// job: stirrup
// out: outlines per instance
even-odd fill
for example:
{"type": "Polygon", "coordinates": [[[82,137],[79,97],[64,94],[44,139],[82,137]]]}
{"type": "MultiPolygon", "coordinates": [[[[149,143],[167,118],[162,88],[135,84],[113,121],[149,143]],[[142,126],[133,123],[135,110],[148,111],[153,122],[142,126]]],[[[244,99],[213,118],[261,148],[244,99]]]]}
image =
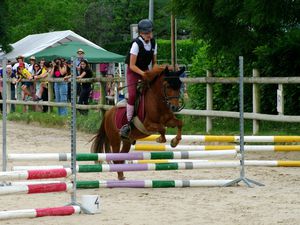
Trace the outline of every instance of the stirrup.
{"type": "Polygon", "coordinates": [[[120,135],[122,139],[129,139],[130,131],[131,133],[131,128],[130,124],[125,124],[125,126],[124,124],[120,130],[120,135]]]}

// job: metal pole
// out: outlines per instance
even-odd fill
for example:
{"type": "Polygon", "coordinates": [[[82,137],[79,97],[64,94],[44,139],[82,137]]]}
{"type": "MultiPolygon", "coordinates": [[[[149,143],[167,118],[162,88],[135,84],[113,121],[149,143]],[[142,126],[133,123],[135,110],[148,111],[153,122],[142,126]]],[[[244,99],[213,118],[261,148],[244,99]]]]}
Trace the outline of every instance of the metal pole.
{"type": "Polygon", "coordinates": [[[7,169],[7,147],[6,138],[7,134],[6,131],[7,113],[7,107],[6,103],[7,97],[7,80],[6,67],[6,63],[7,61],[5,57],[2,62],[3,72],[3,86],[2,97],[3,101],[2,106],[3,104],[2,113],[2,119],[3,123],[2,128],[2,141],[3,145],[2,154],[2,171],[6,171],[7,169]]]}
{"type": "Polygon", "coordinates": [[[153,23],[153,17],[154,5],[154,1],[153,0],[149,0],[149,21],[150,19],[153,23]]]}
{"type": "Polygon", "coordinates": [[[75,205],[77,201],[76,196],[76,180],[77,182],[76,175],[77,174],[76,167],[76,101],[77,95],[76,97],[77,92],[76,83],[76,64],[75,57],[72,57],[71,60],[73,63],[72,73],[71,82],[71,164],[73,180],[73,191],[71,195],[71,204],[75,205]]]}
{"type": "Polygon", "coordinates": [[[244,82],[244,73],[243,69],[244,67],[243,56],[239,56],[239,71],[240,75],[239,80],[239,96],[240,100],[239,104],[240,118],[240,140],[239,144],[240,146],[241,160],[240,158],[241,165],[241,169],[240,174],[241,172],[241,178],[245,178],[244,159],[244,82]]]}
{"type": "Polygon", "coordinates": [[[177,69],[175,68],[176,66],[176,46],[175,41],[176,43],[175,36],[176,31],[175,21],[175,17],[173,13],[172,12],[171,19],[171,48],[172,64],[174,72],[177,69]]]}
{"type": "Polygon", "coordinates": [[[243,181],[248,187],[252,187],[251,183],[260,186],[264,186],[264,185],[260,183],[245,177],[245,162],[244,141],[244,65],[243,56],[239,56],[239,71],[240,75],[239,80],[239,96],[240,102],[239,106],[240,112],[240,138],[239,142],[240,146],[240,152],[241,156],[240,161],[240,177],[224,185],[225,186],[231,186],[235,184],[237,184],[241,181],[243,181]]]}

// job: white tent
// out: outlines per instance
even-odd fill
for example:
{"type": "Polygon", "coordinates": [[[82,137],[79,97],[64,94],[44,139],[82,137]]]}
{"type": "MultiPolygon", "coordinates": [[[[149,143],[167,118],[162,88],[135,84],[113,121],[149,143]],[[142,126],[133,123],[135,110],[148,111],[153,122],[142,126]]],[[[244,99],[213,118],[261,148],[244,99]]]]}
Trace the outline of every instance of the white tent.
{"type": "Polygon", "coordinates": [[[14,60],[17,56],[21,55],[25,57],[29,57],[47,48],[51,47],[55,47],[64,43],[72,41],[79,41],[99,49],[106,50],[77,34],[70,30],[65,31],[57,31],[53,32],[30,35],[29,35],[24,38],[13,44],[12,43],[13,50],[7,54],[0,55],[0,58],[5,57],[9,60],[14,60]]]}

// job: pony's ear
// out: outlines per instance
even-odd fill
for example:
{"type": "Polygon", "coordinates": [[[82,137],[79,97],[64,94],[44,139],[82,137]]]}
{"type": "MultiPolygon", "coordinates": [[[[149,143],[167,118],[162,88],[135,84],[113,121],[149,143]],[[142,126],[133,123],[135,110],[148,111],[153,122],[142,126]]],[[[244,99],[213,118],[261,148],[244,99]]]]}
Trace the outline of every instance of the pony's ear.
{"type": "Polygon", "coordinates": [[[167,65],[164,70],[164,73],[167,77],[169,74],[169,69],[167,65]]]}
{"type": "Polygon", "coordinates": [[[177,70],[176,75],[179,76],[184,73],[185,69],[185,67],[183,67],[178,71],[177,70]]]}

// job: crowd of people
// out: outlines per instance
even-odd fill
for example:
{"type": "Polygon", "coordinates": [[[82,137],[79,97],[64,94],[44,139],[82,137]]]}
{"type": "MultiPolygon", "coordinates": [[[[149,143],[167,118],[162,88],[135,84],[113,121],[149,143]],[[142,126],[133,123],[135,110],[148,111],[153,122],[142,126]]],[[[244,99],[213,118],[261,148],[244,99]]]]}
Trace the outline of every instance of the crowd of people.
{"type": "MultiPolygon", "coordinates": [[[[49,63],[43,59],[37,61],[34,55],[29,58],[29,63],[26,63],[23,56],[16,57],[16,62],[12,62],[8,61],[6,68],[7,77],[11,79],[11,83],[10,87],[11,93],[11,100],[16,100],[16,96],[19,89],[21,92],[20,96],[23,101],[48,101],[48,82],[41,80],[46,77],[59,78],[63,78],[63,82],[54,82],[53,89],[56,102],[61,102],[66,103],[71,100],[71,87],[70,82],[72,66],[73,66],[71,61],[67,61],[63,58],[57,58],[49,63]]],[[[88,78],[94,77],[88,62],[84,57],[84,50],[79,48],[77,52],[78,56],[76,59],[76,73],[77,79],[88,78]]],[[[78,104],[88,104],[91,91],[92,90],[91,83],[77,83],[78,104]]],[[[67,107],[58,107],[58,114],[62,116],[67,115],[67,107]]],[[[2,79],[4,67],[0,72],[1,77],[0,88],[1,100],[2,98],[2,90],[3,84],[2,79]]],[[[48,106],[42,106],[42,112],[48,112],[48,106]]],[[[80,113],[85,115],[89,112],[86,110],[79,110],[80,113]]],[[[11,104],[11,111],[15,112],[15,105],[11,104]]]]}

